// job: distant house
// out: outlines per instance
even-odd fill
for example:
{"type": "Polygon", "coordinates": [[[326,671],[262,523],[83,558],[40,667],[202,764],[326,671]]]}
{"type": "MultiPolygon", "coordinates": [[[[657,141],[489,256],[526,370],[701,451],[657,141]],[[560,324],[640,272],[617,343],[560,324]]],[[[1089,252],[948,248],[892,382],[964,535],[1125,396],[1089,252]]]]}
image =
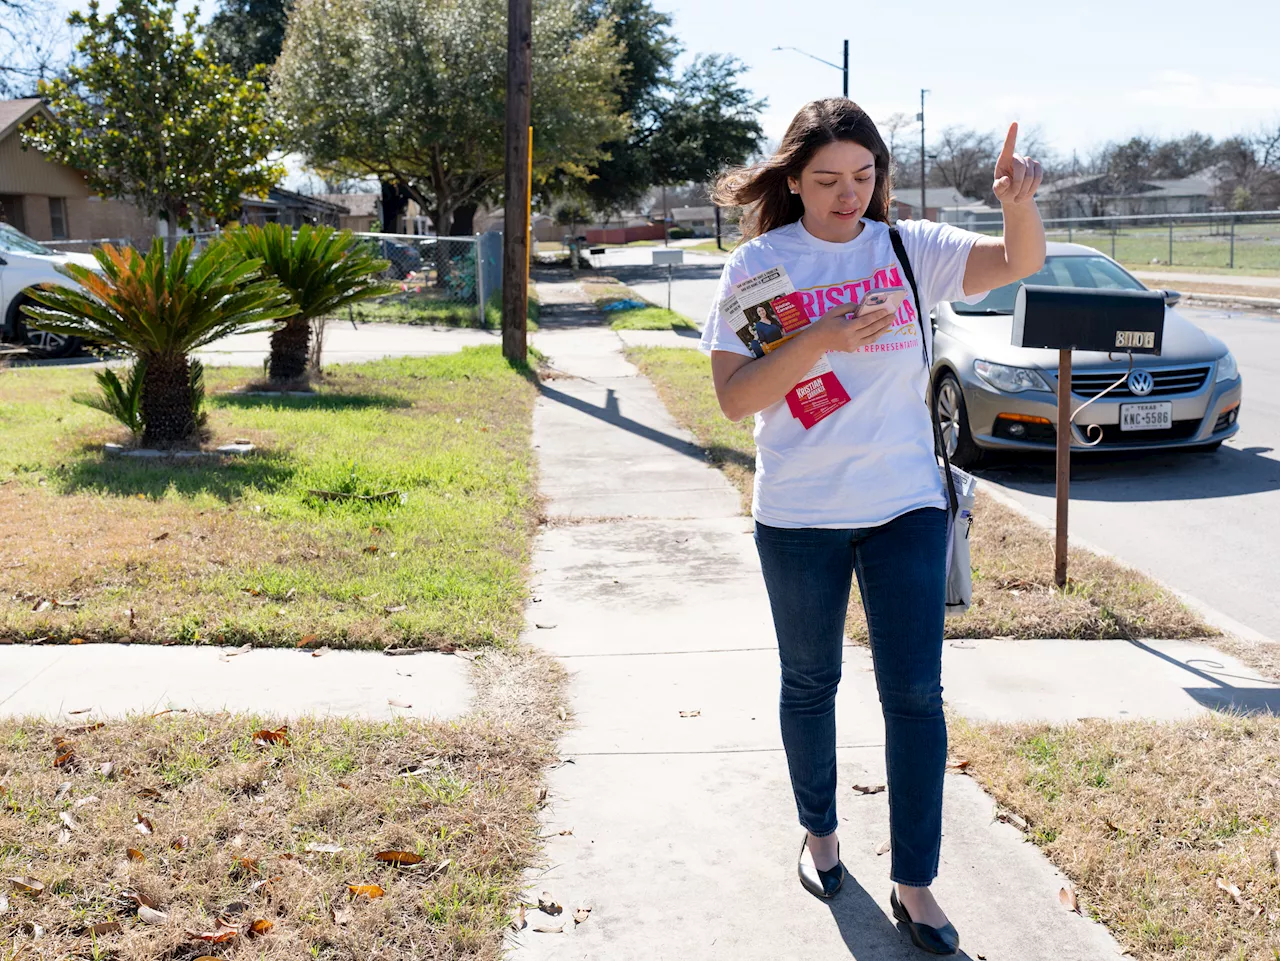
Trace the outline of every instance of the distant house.
{"type": "Polygon", "coordinates": [[[305,224],[339,226],[341,216],[350,212],[346,206],[331,202],[320,197],[301,194],[278,187],[271,187],[266,198],[259,198],[246,195],[241,197],[241,223],[250,224],[280,223],[295,228],[305,224]]]}
{"type": "Polygon", "coordinates": [[[1211,211],[1217,183],[1208,172],[1196,176],[1178,179],[1142,179],[1126,182],[1105,174],[1083,175],[1062,179],[1041,187],[1036,197],[1045,218],[1087,217],[1202,213],[1211,211]]]}
{"type": "Polygon", "coordinates": [[[716,215],[716,207],[709,205],[704,206],[684,206],[672,208],[670,212],[674,226],[682,227],[691,230],[695,237],[715,237],[716,215]]]}
{"type": "Polygon", "coordinates": [[[344,208],[346,212],[340,212],[338,226],[342,229],[358,232],[371,232],[376,224],[381,225],[381,193],[369,192],[367,193],[322,194],[314,195],[316,199],[344,208]]]}
{"type": "Polygon", "coordinates": [[[39,241],[54,242],[75,239],[131,239],[137,242],[157,235],[156,222],[134,204],[125,201],[100,197],[89,189],[84,173],[59,163],[35,149],[24,149],[19,130],[38,114],[52,121],[54,116],[38,98],[0,101],[0,219],[39,241]]]}
{"type": "Polygon", "coordinates": [[[890,205],[890,220],[924,219],[938,221],[942,219],[941,212],[943,208],[970,206],[981,202],[964,195],[952,187],[926,187],[923,214],[920,213],[920,187],[895,186],[890,205]]]}

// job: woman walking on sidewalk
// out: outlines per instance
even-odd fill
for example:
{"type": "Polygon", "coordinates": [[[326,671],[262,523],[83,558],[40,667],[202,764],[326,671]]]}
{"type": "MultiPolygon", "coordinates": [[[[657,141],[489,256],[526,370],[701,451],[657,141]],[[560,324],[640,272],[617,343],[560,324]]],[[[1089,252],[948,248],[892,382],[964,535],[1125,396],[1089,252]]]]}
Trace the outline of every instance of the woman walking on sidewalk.
{"type": "Polygon", "coordinates": [[[1012,125],[995,168],[993,189],[1004,210],[1004,237],[994,239],[922,219],[889,226],[890,155],[870,117],[853,102],[840,98],[811,102],[797,113],[775,155],[754,167],[729,172],[717,185],[717,203],[744,207],[743,237],[725,267],[703,338],[722,411],[734,421],[754,413],[757,456],[753,508],[755,536],[775,625],[781,664],[781,731],[800,822],[805,830],[798,870],[803,887],[822,898],[834,897],[846,877],[837,841],[835,696],[841,673],[843,630],[852,577],[858,578],[884,720],[891,838],[891,908],[919,947],[941,955],[958,951],[958,935],[929,889],[938,869],[946,741],[940,682],[947,517],[928,404],[929,309],[940,300],[977,301],[985,292],[1035,273],[1044,263],[1046,238],[1033,196],[1042,178],[1039,163],[1014,153],[1017,125],[1012,125]],[[758,358],[736,332],[741,323],[734,285],[782,266],[810,323],[758,358]],[[908,287],[904,302],[854,315],[870,288],[908,287]]]}

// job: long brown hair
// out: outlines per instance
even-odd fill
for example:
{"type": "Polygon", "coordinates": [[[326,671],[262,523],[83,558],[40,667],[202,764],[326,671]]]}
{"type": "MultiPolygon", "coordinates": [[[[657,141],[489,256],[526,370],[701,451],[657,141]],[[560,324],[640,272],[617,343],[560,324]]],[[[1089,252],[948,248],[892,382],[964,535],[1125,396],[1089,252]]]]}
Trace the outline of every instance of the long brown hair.
{"type": "Polygon", "coordinates": [[[827,144],[850,140],[865,147],[874,156],[876,183],[865,217],[887,223],[891,188],[890,154],[874,123],[864,110],[848,98],[829,98],[808,103],[793,118],[779,147],[772,157],[756,165],[732,169],[719,178],[713,191],[714,202],[721,206],[740,206],[745,208],[740,225],[744,241],[801,219],[804,209],[799,195],[790,192],[787,177],[798,178],[816,151],[827,144]]]}

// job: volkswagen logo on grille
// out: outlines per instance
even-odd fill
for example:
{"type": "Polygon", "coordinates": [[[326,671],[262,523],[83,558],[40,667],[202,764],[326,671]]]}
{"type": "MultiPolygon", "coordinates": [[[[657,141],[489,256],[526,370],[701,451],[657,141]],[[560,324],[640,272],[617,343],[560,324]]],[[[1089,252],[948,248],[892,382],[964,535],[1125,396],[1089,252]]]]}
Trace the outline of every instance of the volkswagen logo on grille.
{"type": "Polygon", "coordinates": [[[1150,394],[1154,388],[1154,381],[1152,375],[1148,372],[1144,370],[1135,370],[1129,376],[1127,381],[1130,392],[1135,396],[1146,396],[1150,394]]]}

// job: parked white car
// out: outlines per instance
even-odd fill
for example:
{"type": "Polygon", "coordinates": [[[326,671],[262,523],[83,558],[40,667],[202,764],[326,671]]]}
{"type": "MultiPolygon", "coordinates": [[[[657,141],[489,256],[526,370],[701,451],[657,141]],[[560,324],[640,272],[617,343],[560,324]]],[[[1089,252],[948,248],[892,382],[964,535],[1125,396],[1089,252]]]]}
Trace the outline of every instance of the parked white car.
{"type": "Polygon", "coordinates": [[[99,265],[91,255],[56,251],[41,244],[6,223],[0,222],[0,321],[0,341],[25,345],[33,355],[41,357],[66,357],[77,353],[81,347],[80,339],[27,328],[20,310],[23,302],[31,303],[26,291],[41,283],[50,282],[73,288],[75,283],[56,269],[60,264],[77,263],[99,271],[99,265]]]}

